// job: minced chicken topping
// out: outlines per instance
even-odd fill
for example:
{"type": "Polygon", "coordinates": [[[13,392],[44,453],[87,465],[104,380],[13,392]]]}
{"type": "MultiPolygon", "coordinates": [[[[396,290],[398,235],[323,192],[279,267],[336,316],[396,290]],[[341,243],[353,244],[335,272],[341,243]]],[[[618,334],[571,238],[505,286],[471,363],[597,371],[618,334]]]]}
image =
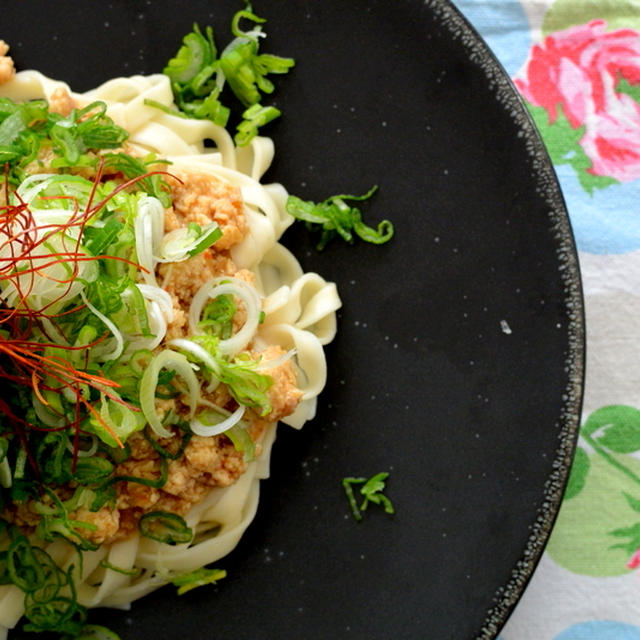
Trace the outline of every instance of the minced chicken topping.
{"type": "Polygon", "coordinates": [[[8,82],[15,76],[15,68],[13,59],[7,55],[9,48],[8,44],[4,40],[0,40],[0,84],[8,82]]]}
{"type": "MultiPolygon", "coordinates": [[[[88,523],[96,528],[79,528],[78,532],[93,543],[109,543],[125,538],[135,531],[140,517],[147,512],[161,510],[183,515],[214,487],[225,487],[234,483],[246,469],[244,457],[225,435],[211,437],[193,436],[177,459],[168,461],[167,481],[161,489],[134,482],[120,481],[116,483],[116,498],[114,506],[108,504],[93,512],[83,507],[70,515],[71,519],[88,523]]],[[[166,340],[187,335],[186,311],[195,292],[209,279],[222,275],[232,276],[252,282],[253,276],[249,271],[237,269],[228,251],[243,239],[247,232],[247,223],[239,190],[203,173],[180,171],[170,181],[173,205],[165,212],[165,233],[195,221],[202,226],[215,220],[224,234],[210,249],[185,262],[161,264],[156,272],[160,285],[170,294],[174,308],[174,321],[168,328],[166,340]]],[[[301,397],[292,363],[282,359],[284,352],[281,347],[271,346],[260,352],[253,350],[249,344],[250,357],[266,363],[279,360],[279,365],[260,371],[272,377],[273,382],[268,391],[272,411],[262,418],[249,409],[245,414],[249,433],[254,441],[260,436],[267,424],[291,414],[295,409],[301,397]]],[[[143,434],[137,432],[126,441],[131,449],[130,458],[115,467],[115,476],[129,476],[157,480],[160,476],[161,458],[143,434]]],[[[1,514],[4,518],[26,529],[36,526],[40,518],[35,511],[33,499],[7,506],[1,514]]],[[[221,383],[208,399],[232,412],[238,405],[221,383]]],[[[157,400],[158,411],[175,411],[177,415],[187,414],[187,407],[178,399],[157,400]]],[[[158,439],[159,444],[169,451],[179,446],[179,438],[158,439]]],[[[71,492],[72,486],[55,489],[63,500],[71,492]]],[[[239,304],[238,323],[242,322],[243,309],[239,304]]],[[[58,98],[62,105],[67,99],[61,94],[58,98]]],[[[46,503],[48,498],[44,496],[39,500],[46,503]]]]}

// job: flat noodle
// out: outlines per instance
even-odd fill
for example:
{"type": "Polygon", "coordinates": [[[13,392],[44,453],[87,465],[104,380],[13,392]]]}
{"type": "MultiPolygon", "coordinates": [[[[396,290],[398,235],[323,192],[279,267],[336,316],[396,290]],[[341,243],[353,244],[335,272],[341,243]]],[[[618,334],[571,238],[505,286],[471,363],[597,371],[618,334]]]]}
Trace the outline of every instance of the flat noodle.
{"type": "MultiPolygon", "coordinates": [[[[324,386],[327,374],[323,346],[332,340],[336,332],[336,311],[341,305],[335,286],[314,273],[304,273],[295,257],[277,241],[294,219],[285,210],[287,191],[279,184],[262,185],[260,181],[272,161],[275,147],[270,139],[258,136],[245,148],[237,149],[226,130],[208,121],[189,120],[143,104],[147,98],[173,108],[169,79],[163,75],[140,76],[114,79],[84,94],[73,93],[66,84],[50,79],[35,71],[22,71],[11,82],[0,86],[0,94],[18,101],[49,97],[60,87],[68,91],[80,107],[98,99],[108,104],[108,116],[130,133],[129,143],[138,154],[153,153],[172,162],[169,170],[185,168],[207,174],[240,189],[244,203],[249,232],[240,244],[232,248],[232,258],[239,268],[249,270],[255,275],[255,286],[263,300],[264,319],[254,339],[256,346],[279,345],[286,350],[295,349],[294,361],[302,400],[295,411],[282,421],[298,428],[315,415],[316,398],[324,386]]],[[[135,600],[166,584],[170,573],[190,571],[217,561],[233,549],[254,517],[258,504],[260,480],[268,477],[270,453],[277,427],[274,422],[266,428],[260,439],[262,451],[235,483],[228,487],[211,489],[205,499],[194,505],[184,519],[196,533],[193,543],[171,546],[133,534],[128,538],[83,554],[83,574],[77,577],[78,602],[88,607],[104,606],[126,608],[135,600]],[[127,574],[104,567],[103,561],[124,570],[127,574]]],[[[13,585],[0,587],[0,640],[23,616],[24,594],[13,585]]],[[[78,553],[67,544],[55,543],[46,548],[61,566],[78,565],[78,553]]]]}

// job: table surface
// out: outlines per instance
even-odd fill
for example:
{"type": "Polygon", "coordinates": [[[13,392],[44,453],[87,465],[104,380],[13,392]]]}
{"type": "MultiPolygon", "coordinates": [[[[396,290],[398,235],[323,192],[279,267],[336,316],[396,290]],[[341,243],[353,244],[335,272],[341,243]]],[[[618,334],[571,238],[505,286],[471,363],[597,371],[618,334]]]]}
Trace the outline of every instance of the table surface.
{"type": "Polygon", "coordinates": [[[537,123],[558,174],[576,238],[584,286],[587,333],[587,356],[584,409],[578,447],[567,491],[547,549],[527,589],[500,636],[500,640],[640,640],[640,358],[640,197],[640,13],[632,0],[612,0],[600,3],[584,0],[455,0],[456,5],[485,39],[518,88],[537,123]]]}

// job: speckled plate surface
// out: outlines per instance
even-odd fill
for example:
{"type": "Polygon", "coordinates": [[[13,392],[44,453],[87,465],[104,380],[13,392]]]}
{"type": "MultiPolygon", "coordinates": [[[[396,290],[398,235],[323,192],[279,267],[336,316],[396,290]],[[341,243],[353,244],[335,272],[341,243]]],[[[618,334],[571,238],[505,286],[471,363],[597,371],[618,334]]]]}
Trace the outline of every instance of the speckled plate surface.
{"type": "MultiPolygon", "coordinates": [[[[254,11],[267,18],[265,51],[296,57],[295,72],[279,79],[274,101],[285,115],[267,131],[276,142],[277,160],[269,175],[303,198],[321,199],[339,192],[361,193],[378,183],[381,191],[365,208],[366,220],[392,219],[396,226],[396,239],[383,247],[334,245],[317,254],[304,228],[289,230],[284,238],[306,267],[337,281],[344,302],[338,338],[327,350],[331,376],[316,419],[300,433],[282,427],[274,452],[272,478],[264,483],[259,515],[237,550],[220,564],[229,576],[215,588],[202,588],[178,599],[169,587],[134,605],[130,612],[96,612],[92,619],[111,625],[124,639],[228,637],[257,639],[396,638],[462,639],[494,637],[523,588],[547,538],[559,502],[577,430],[583,365],[583,324],[578,269],[564,204],[545,153],[509,82],[477,36],[447,3],[417,0],[255,0],[254,11]],[[360,524],[351,519],[341,486],[343,476],[371,474],[390,471],[387,494],[397,507],[395,517],[372,508],[360,524]]],[[[213,25],[220,45],[226,44],[229,18],[242,4],[231,0],[175,2],[30,1],[3,5],[2,37],[10,42],[18,68],[35,67],[82,90],[118,75],[160,71],[194,21],[213,25]]]]}

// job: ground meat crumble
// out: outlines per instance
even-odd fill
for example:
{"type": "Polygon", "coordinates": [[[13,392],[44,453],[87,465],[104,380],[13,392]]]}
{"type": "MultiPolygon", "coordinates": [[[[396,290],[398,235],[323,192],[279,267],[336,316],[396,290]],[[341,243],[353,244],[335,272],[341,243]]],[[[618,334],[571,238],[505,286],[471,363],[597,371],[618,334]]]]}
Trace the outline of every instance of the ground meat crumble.
{"type": "Polygon", "coordinates": [[[11,57],[7,55],[9,48],[8,44],[4,40],[0,40],[0,85],[10,81],[15,75],[14,61],[11,57]]]}
{"type": "MultiPolygon", "coordinates": [[[[140,518],[145,512],[161,510],[184,515],[214,487],[225,487],[234,483],[247,468],[244,454],[238,451],[224,434],[212,437],[193,435],[177,460],[168,460],[167,479],[162,489],[131,481],[117,481],[115,504],[108,504],[93,512],[83,506],[69,515],[70,519],[89,523],[92,527],[76,529],[82,536],[93,543],[109,543],[126,538],[136,529],[140,518]]],[[[173,206],[165,212],[165,232],[193,222],[204,225],[214,220],[220,225],[224,235],[211,249],[185,262],[160,265],[157,272],[160,285],[171,295],[174,308],[174,319],[168,328],[166,341],[188,333],[186,311],[195,292],[210,278],[226,274],[252,283],[254,274],[237,268],[230,256],[229,249],[246,237],[247,225],[239,190],[205,174],[179,171],[171,182],[173,206]]],[[[271,409],[267,416],[258,416],[253,410],[247,410],[250,436],[256,441],[267,425],[293,413],[301,397],[292,363],[282,356],[286,354],[281,347],[271,346],[261,352],[249,351],[251,358],[261,361],[262,371],[274,380],[268,391],[271,409]]],[[[116,466],[115,475],[157,480],[161,474],[161,457],[142,433],[136,433],[127,440],[131,453],[129,458],[116,466]]],[[[4,509],[3,517],[25,528],[33,528],[39,520],[31,501],[10,505],[4,509]]],[[[224,385],[220,384],[207,398],[232,411],[237,405],[224,385]]],[[[158,411],[174,410],[179,414],[188,410],[179,400],[158,401],[158,411]]],[[[168,450],[179,445],[180,437],[157,441],[168,450]]],[[[66,109],[66,97],[60,93],[58,98],[60,110],[66,109]]]]}

